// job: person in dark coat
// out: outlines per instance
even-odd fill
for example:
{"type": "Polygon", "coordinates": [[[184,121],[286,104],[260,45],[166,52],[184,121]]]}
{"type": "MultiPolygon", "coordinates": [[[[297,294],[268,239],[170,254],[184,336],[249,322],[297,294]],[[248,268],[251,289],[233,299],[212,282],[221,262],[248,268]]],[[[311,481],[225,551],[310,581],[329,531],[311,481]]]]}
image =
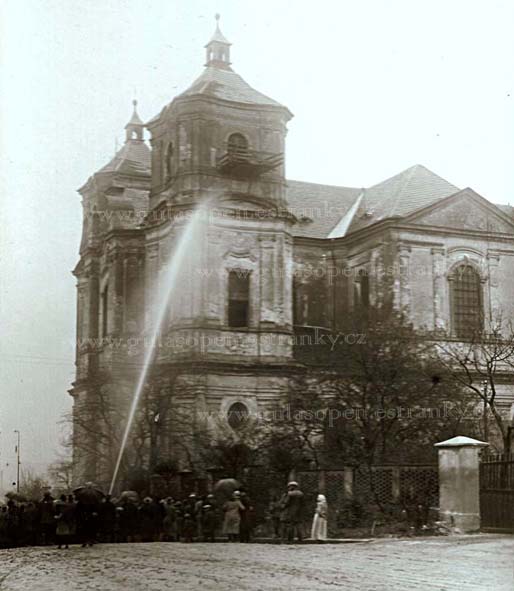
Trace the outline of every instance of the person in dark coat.
{"type": "Polygon", "coordinates": [[[17,547],[19,542],[19,512],[15,502],[11,499],[7,502],[7,506],[5,522],[5,528],[7,543],[7,547],[17,547]]]}
{"type": "Polygon", "coordinates": [[[271,522],[273,530],[273,536],[276,540],[281,537],[281,528],[280,515],[282,510],[280,500],[275,494],[269,504],[268,512],[271,522]]]}
{"type": "Polygon", "coordinates": [[[167,542],[176,540],[176,513],[177,513],[174,501],[172,497],[167,497],[163,502],[163,506],[164,516],[162,526],[162,533],[163,531],[162,539],[167,542]]]}
{"type": "Polygon", "coordinates": [[[188,513],[194,517],[195,511],[195,507],[197,500],[196,495],[195,493],[191,493],[188,498],[184,501],[183,506],[184,504],[184,513],[188,513]]]}
{"type": "Polygon", "coordinates": [[[162,502],[155,498],[152,503],[152,533],[153,541],[160,541],[162,535],[163,529],[163,523],[166,513],[162,502]]]}
{"type": "Polygon", "coordinates": [[[195,532],[196,526],[196,521],[194,517],[190,512],[185,512],[183,520],[183,537],[185,542],[189,543],[193,542],[193,537],[195,532]]]}
{"type": "Polygon", "coordinates": [[[4,548],[8,547],[8,541],[9,543],[7,532],[7,507],[3,505],[0,509],[0,548],[4,548]]]}
{"type": "Polygon", "coordinates": [[[284,502],[285,520],[287,527],[287,538],[288,542],[294,541],[295,537],[301,542],[303,537],[302,526],[304,515],[304,496],[299,487],[297,482],[292,481],[287,484],[288,493],[284,502]]]}
{"type": "Polygon", "coordinates": [[[239,538],[240,542],[246,543],[250,542],[253,526],[253,507],[250,498],[247,493],[242,489],[241,492],[240,500],[244,508],[240,512],[239,538]]]}
{"type": "Polygon", "coordinates": [[[82,543],[82,547],[91,546],[96,542],[98,519],[99,504],[89,502],[79,499],[75,507],[75,511],[77,523],[77,532],[82,543]]]}
{"type": "Polygon", "coordinates": [[[114,543],[114,532],[116,516],[116,508],[111,499],[111,495],[106,495],[102,500],[99,506],[99,531],[102,542],[114,543]]]}
{"type": "Polygon", "coordinates": [[[39,514],[38,516],[38,510],[34,502],[28,502],[26,506],[22,517],[24,524],[23,528],[24,534],[24,543],[30,546],[33,546],[37,544],[38,525],[39,514]]]}
{"type": "Polygon", "coordinates": [[[135,536],[138,529],[138,509],[135,503],[129,499],[124,499],[117,509],[118,517],[118,521],[119,541],[124,542],[131,542],[135,541],[135,536]]]}
{"type": "Polygon", "coordinates": [[[49,491],[44,493],[43,498],[39,504],[39,513],[40,517],[39,520],[41,531],[41,541],[42,545],[47,545],[52,544],[55,536],[55,532],[56,524],[54,516],[55,516],[55,511],[54,500],[49,491]]]}
{"type": "Polygon", "coordinates": [[[287,510],[288,492],[286,491],[280,498],[277,503],[278,507],[277,511],[279,516],[279,536],[282,542],[283,541],[287,540],[288,532],[288,528],[287,517],[288,515],[287,510]]]}
{"type": "Polygon", "coordinates": [[[177,501],[174,506],[175,508],[175,537],[176,541],[180,541],[183,535],[184,511],[184,507],[182,501],[177,501]]]}
{"type": "Polygon", "coordinates": [[[196,523],[196,534],[199,541],[203,539],[203,507],[205,503],[205,497],[200,497],[195,501],[194,508],[194,515],[196,523]]]}
{"type": "Polygon", "coordinates": [[[206,504],[203,506],[202,519],[202,527],[203,537],[204,541],[213,543],[215,541],[216,519],[216,514],[214,508],[210,504],[206,504]]]}
{"type": "Polygon", "coordinates": [[[151,497],[146,497],[139,509],[139,521],[141,540],[143,542],[150,542],[154,541],[155,531],[155,510],[153,505],[153,501],[151,497]]]}

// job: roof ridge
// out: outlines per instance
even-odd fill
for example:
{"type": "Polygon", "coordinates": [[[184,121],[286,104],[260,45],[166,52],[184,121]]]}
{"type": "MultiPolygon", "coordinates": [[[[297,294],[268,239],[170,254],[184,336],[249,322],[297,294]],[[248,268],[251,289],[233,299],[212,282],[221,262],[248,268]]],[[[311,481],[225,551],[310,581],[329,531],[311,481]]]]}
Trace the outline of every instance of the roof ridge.
{"type": "Polygon", "coordinates": [[[331,229],[326,238],[336,238],[345,236],[358,210],[363,199],[365,194],[364,188],[357,196],[348,211],[339,218],[331,229]]]}
{"type": "Polygon", "coordinates": [[[366,188],[370,190],[372,189],[379,186],[383,185],[396,178],[404,175],[412,170],[422,166],[423,165],[416,164],[411,166],[410,166],[403,170],[379,182],[369,186],[369,187],[366,188]]]}
{"type": "Polygon", "coordinates": [[[324,187],[328,187],[344,189],[349,189],[358,191],[362,191],[362,188],[356,187],[352,187],[344,185],[338,185],[322,183],[318,183],[307,181],[302,181],[291,179],[286,179],[286,183],[298,183],[306,185],[311,185],[324,187]]]}

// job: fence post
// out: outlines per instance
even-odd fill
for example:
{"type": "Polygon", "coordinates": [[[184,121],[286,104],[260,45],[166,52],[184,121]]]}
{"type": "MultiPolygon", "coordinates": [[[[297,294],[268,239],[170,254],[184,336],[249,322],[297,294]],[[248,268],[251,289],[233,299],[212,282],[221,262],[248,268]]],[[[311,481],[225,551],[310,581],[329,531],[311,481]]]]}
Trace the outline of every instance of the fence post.
{"type": "Polygon", "coordinates": [[[440,519],[456,532],[469,533],[480,530],[479,477],[479,451],[490,444],[463,436],[459,436],[434,445],[438,450],[439,478],[439,509],[440,519]]]}

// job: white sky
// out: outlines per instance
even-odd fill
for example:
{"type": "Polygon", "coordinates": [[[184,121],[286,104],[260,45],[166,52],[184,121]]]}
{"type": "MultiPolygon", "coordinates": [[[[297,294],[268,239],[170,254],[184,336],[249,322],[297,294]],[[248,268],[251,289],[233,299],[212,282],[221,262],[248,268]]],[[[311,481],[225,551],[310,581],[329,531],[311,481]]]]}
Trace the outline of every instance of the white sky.
{"type": "Polygon", "coordinates": [[[288,178],[360,187],[373,184],[419,162],[458,186],[469,186],[495,203],[514,203],[514,34],[514,2],[506,0],[254,0],[3,0],[1,8],[0,63],[1,294],[0,465],[5,485],[13,479],[15,427],[22,432],[22,464],[42,470],[58,451],[59,421],[72,402],[67,392],[73,377],[73,344],[75,324],[75,286],[71,271],[77,261],[81,224],[80,198],[75,190],[113,155],[115,137],[123,142],[123,128],[131,114],[131,101],[136,92],[142,118],[148,120],[203,71],[204,46],[214,31],[214,12],[220,12],[222,33],[232,42],[232,66],[255,88],[288,106],[295,115],[288,128],[287,163],[288,178]]]}

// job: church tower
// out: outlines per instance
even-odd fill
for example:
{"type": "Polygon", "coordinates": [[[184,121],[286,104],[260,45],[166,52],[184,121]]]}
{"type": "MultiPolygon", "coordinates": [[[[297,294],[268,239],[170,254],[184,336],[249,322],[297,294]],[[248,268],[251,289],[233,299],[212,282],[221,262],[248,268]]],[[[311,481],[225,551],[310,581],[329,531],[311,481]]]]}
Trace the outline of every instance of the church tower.
{"type": "Polygon", "coordinates": [[[209,203],[207,220],[192,252],[179,286],[171,299],[169,319],[164,327],[156,367],[161,386],[166,385],[166,374],[175,376],[180,366],[180,376],[170,388],[188,405],[214,413],[227,428],[231,407],[253,415],[279,399],[285,387],[284,371],[292,362],[292,240],[290,229],[294,219],[286,209],[284,165],[286,125],[292,116],[287,108],[249,86],[231,67],[230,44],[220,31],[217,14],[216,31],[206,46],[206,64],[202,74],[147,124],[152,150],[152,173],[149,214],[146,223],[146,302],[151,301],[160,273],[175,250],[189,213],[201,204],[209,203]],[[282,377],[277,377],[277,368],[282,368],[282,377]]]}
{"type": "Polygon", "coordinates": [[[82,197],[83,223],[79,262],[73,272],[77,282],[76,376],[70,393],[73,397],[73,438],[75,481],[94,480],[101,482],[112,469],[119,437],[118,421],[108,418],[119,415],[119,408],[127,406],[133,391],[133,384],[137,377],[137,369],[127,353],[127,344],[143,330],[143,277],[145,246],[144,233],[140,227],[141,213],[147,210],[150,185],[150,151],[144,139],[144,125],[137,112],[137,102],[133,100],[133,115],[125,127],[126,137],[123,145],[106,165],[92,175],[79,190],[82,197]]]}
{"type": "Polygon", "coordinates": [[[145,126],[137,112],[137,102],[125,129],[125,143],[108,164],[92,175],[79,191],[83,197],[84,219],[79,263],[74,271],[78,290],[76,379],[70,392],[74,399],[74,447],[77,481],[90,479],[107,486],[115,464],[123,432],[143,367],[148,367],[135,422],[124,458],[125,474],[136,469],[154,473],[158,466],[173,463],[185,471],[202,467],[190,460],[196,450],[193,438],[200,432],[208,437],[221,431],[235,438],[242,424],[280,400],[286,388],[288,371],[294,368],[292,340],[292,226],[295,220],[286,207],[284,165],[286,126],[292,115],[286,107],[252,88],[231,67],[230,44],[221,32],[217,16],[216,31],[205,47],[206,61],[202,74],[145,126]],[[155,312],[167,269],[178,251],[184,254],[185,262],[176,278],[164,317],[157,321],[155,312]],[[202,208],[201,229],[184,244],[192,213],[202,208]],[[157,347],[150,345],[159,325],[157,347]],[[150,132],[150,149],[145,140],[145,128],[150,132]]]}

